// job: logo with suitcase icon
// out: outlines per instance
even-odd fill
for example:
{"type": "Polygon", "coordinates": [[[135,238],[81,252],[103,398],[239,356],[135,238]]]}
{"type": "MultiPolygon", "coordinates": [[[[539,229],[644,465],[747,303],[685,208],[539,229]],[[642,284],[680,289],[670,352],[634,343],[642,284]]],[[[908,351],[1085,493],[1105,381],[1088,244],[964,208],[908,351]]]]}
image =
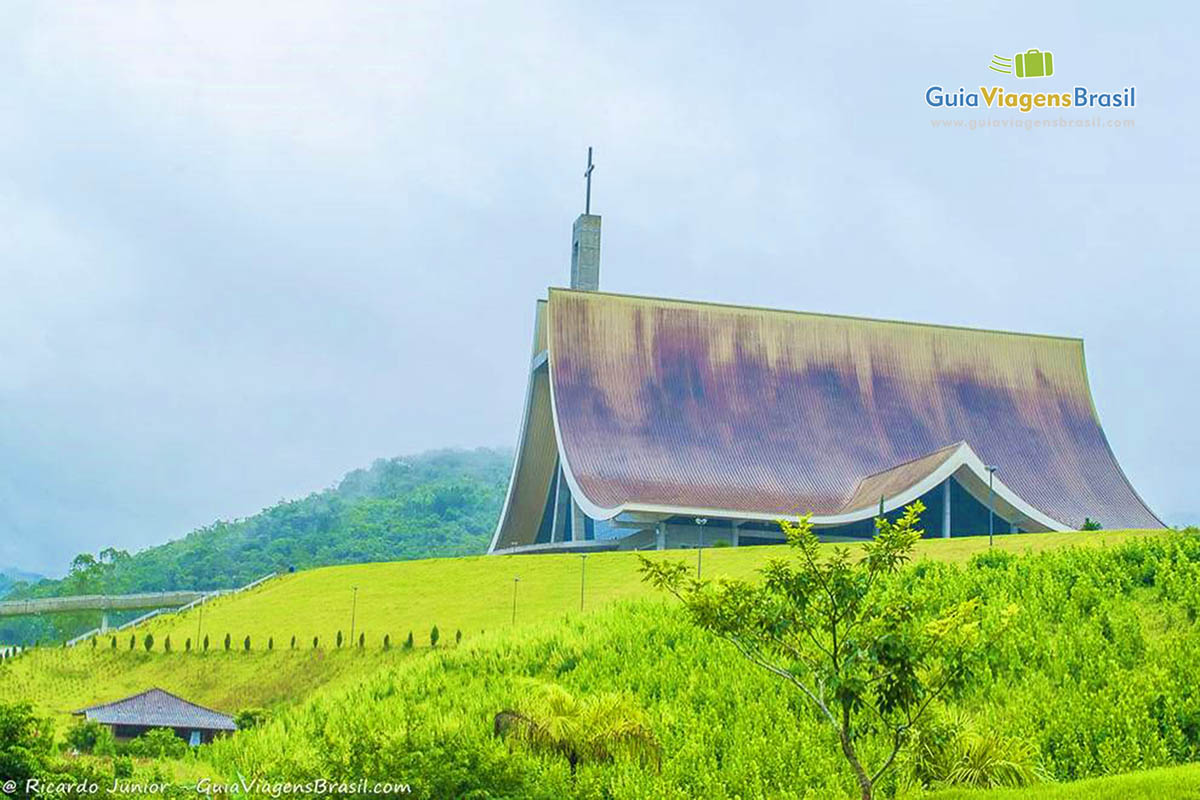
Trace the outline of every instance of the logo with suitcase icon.
{"type": "Polygon", "coordinates": [[[1009,74],[1014,74],[1018,78],[1027,78],[1048,77],[1053,75],[1054,67],[1053,56],[1051,52],[1034,49],[1030,49],[1023,53],[1018,53],[1012,58],[993,55],[989,68],[994,71],[1009,74]]]}

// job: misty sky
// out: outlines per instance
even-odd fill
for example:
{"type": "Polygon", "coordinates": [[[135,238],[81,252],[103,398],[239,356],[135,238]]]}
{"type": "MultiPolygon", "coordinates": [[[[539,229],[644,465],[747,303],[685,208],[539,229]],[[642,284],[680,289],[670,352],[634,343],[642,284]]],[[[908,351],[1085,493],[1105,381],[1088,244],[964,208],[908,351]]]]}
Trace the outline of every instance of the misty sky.
{"type": "MultiPolygon", "coordinates": [[[[597,148],[593,209],[604,216],[601,287],[617,291],[1082,336],[1100,415],[1117,456],[1149,505],[1170,519],[1198,510],[1197,321],[1197,10],[1194,4],[925,2],[901,10],[890,4],[573,4],[289,2],[5,3],[0,13],[0,529],[0,564],[60,573],[75,553],[112,544],[133,550],[324,487],[372,459],[446,446],[515,445],[535,298],[568,279],[571,220],[582,210],[585,147],[597,148]],[[1128,130],[934,130],[930,120],[957,116],[924,105],[927,86],[1026,85],[986,70],[990,57],[1037,48],[1054,51],[1056,74],[1037,88],[1138,89],[1128,130]]],[[[1015,111],[964,115],[1012,120],[1015,111]]]]}

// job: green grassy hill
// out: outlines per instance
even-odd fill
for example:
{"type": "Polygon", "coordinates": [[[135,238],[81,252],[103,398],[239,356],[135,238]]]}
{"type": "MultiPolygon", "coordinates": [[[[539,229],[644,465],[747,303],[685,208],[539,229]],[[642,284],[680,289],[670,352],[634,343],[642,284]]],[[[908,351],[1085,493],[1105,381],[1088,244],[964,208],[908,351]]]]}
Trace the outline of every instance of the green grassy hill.
{"type": "MultiPolygon", "coordinates": [[[[385,634],[396,644],[411,631],[418,644],[427,645],[431,628],[437,624],[444,641],[460,629],[468,639],[485,630],[508,628],[513,624],[513,594],[516,587],[516,624],[551,622],[580,609],[582,579],[584,609],[591,610],[615,601],[648,596],[651,590],[641,582],[636,554],[628,552],[591,553],[585,561],[575,554],[470,557],[328,567],[283,576],[247,593],[216,600],[203,608],[158,618],[145,627],[161,641],[168,634],[178,649],[189,637],[198,642],[206,633],[214,645],[228,633],[239,643],[249,634],[255,647],[264,647],[268,637],[285,644],[295,635],[301,646],[310,648],[314,635],[327,647],[333,647],[338,630],[349,640],[353,612],[356,633],[364,632],[371,647],[379,647],[385,634]]],[[[997,548],[1010,552],[1037,552],[1073,545],[1108,545],[1144,535],[1148,532],[1109,531],[1010,535],[996,538],[997,548]]],[[[761,546],[738,548],[710,548],[702,551],[705,576],[749,577],[769,559],[787,554],[785,547],[761,546]]],[[[918,544],[917,557],[960,564],[988,547],[987,537],[965,537],[951,540],[927,539],[918,544]]],[[[674,550],[644,555],[696,562],[696,551],[674,550]]]]}
{"type": "MultiPolygon", "coordinates": [[[[273,721],[209,748],[186,772],[275,778],[312,774],[412,780],[418,797],[462,796],[485,789],[489,797],[852,797],[852,782],[837,754],[836,742],[788,688],[749,665],[729,646],[695,630],[674,603],[651,594],[638,575],[636,554],[593,554],[586,559],[585,613],[579,614],[580,558],[577,555],[463,558],[323,568],[287,576],[198,613],[157,620],[139,633],[138,649],[129,652],[127,635],[118,648],[42,649],[0,667],[0,697],[33,700],[44,711],[59,713],[156,685],[228,711],[254,706],[272,708],[273,721]],[[560,760],[511,748],[491,735],[492,715],[516,705],[537,686],[557,685],[576,695],[622,693],[643,709],[663,746],[662,771],[621,760],[583,767],[574,778],[560,760]],[[338,629],[348,634],[354,585],[359,587],[355,627],[367,633],[367,648],[337,650],[332,643],[338,629]],[[233,652],[181,653],[198,624],[218,649],[226,631],[235,640],[233,652]],[[428,648],[428,628],[437,623],[442,630],[442,647],[428,648]],[[418,640],[414,652],[399,649],[400,640],[412,629],[418,640]],[[516,625],[512,621],[513,575],[520,575],[516,625]],[[157,644],[145,654],[139,637],[153,629],[157,644]],[[385,631],[395,649],[384,652],[379,644],[385,631]],[[161,652],[163,638],[170,633],[174,652],[161,652]],[[241,639],[250,634],[253,650],[240,651],[241,639]],[[463,644],[454,646],[454,631],[462,628],[463,644]]],[[[987,654],[988,670],[955,694],[931,723],[937,742],[956,742],[965,736],[990,735],[998,757],[1035,758],[1048,784],[1013,791],[927,793],[911,781],[922,772],[910,755],[897,768],[899,798],[1072,800],[1083,797],[1199,797],[1200,769],[1182,766],[1083,783],[1078,780],[1200,760],[1200,698],[1192,688],[1200,666],[1200,544],[1195,538],[1137,532],[1006,536],[997,540],[998,548],[1028,555],[982,562],[969,560],[988,548],[986,539],[928,540],[919,544],[923,562],[898,576],[923,612],[971,595],[987,598],[989,614],[1014,602],[1021,610],[1014,630],[987,654]]],[[[746,576],[785,548],[710,549],[703,553],[706,575],[746,576]]],[[[695,563],[695,551],[671,551],[655,555],[695,563]]],[[[867,754],[884,745],[868,734],[862,746],[867,754]]]]}

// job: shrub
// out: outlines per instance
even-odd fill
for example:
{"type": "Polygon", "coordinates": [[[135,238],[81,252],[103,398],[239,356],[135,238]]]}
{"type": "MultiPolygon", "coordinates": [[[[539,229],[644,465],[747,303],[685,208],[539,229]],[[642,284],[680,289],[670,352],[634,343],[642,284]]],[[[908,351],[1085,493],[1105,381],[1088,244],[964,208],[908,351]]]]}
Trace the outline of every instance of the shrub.
{"type": "Polygon", "coordinates": [[[164,652],[169,653],[171,652],[171,642],[170,637],[171,636],[167,635],[164,640],[164,652]]]}
{"type": "Polygon", "coordinates": [[[136,635],[131,633],[129,641],[129,650],[131,651],[135,649],[136,645],[136,635]]]}
{"type": "Polygon", "coordinates": [[[224,637],[223,643],[225,652],[231,650],[231,635],[227,632],[224,637]]]}
{"type": "Polygon", "coordinates": [[[243,644],[244,651],[249,652],[251,649],[251,638],[248,634],[244,639],[243,644]]]}
{"type": "Polygon", "coordinates": [[[154,728],[129,742],[126,747],[127,753],[135,757],[148,758],[180,758],[188,753],[188,744],[170,729],[166,728],[154,728]]]}
{"type": "Polygon", "coordinates": [[[269,716],[265,709],[256,707],[240,710],[235,716],[234,720],[238,730],[248,730],[259,726],[268,720],[269,716]]]}
{"type": "Polygon", "coordinates": [[[155,641],[152,633],[147,633],[145,636],[143,641],[144,647],[147,652],[151,652],[153,649],[155,641]]]}
{"type": "Polygon", "coordinates": [[[343,635],[341,631],[342,630],[338,630],[336,634],[336,646],[339,650],[342,646],[343,642],[343,635]]]}
{"type": "Polygon", "coordinates": [[[1082,531],[1097,531],[1102,530],[1102,524],[1098,521],[1094,520],[1086,516],[1084,522],[1081,528],[1082,531]]]}
{"type": "Polygon", "coordinates": [[[91,647],[94,651],[97,647],[97,643],[98,639],[95,635],[91,639],[91,647]]]}
{"type": "Polygon", "coordinates": [[[317,649],[319,645],[319,638],[318,636],[314,636],[312,642],[313,649],[317,649]]]}
{"type": "Polygon", "coordinates": [[[290,641],[290,649],[294,650],[296,647],[296,636],[292,634],[290,641]]]}
{"type": "Polygon", "coordinates": [[[363,649],[365,645],[365,633],[360,633],[359,637],[358,644],[359,649],[363,649]]]}
{"type": "Polygon", "coordinates": [[[411,650],[414,646],[414,636],[412,631],[410,631],[403,645],[403,648],[411,650]]]}
{"type": "Polygon", "coordinates": [[[95,721],[84,720],[67,731],[64,740],[68,747],[82,753],[92,753],[96,748],[98,744],[106,739],[111,740],[113,736],[107,727],[95,721]]]}
{"type": "Polygon", "coordinates": [[[134,768],[132,759],[127,756],[113,758],[113,775],[114,779],[125,779],[132,778],[134,773],[134,768]]]}
{"type": "Polygon", "coordinates": [[[210,644],[209,636],[206,634],[203,639],[203,649],[206,653],[209,650],[210,644]]]}
{"type": "Polygon", "coordinates": [[[386,633],[383,639],[383,650],[386,651],[390,650],[390,636],[386,633]]]}
{"type": "Polygon", "coordinates": [[[115,635],[110,638],[110,649],[115,651],[117,647],[117,640],[115,635]]]}
{"type": "Polygon", "coordinates": [[[430,641],[431,647],[436,647],[438,643],[440,637],[440,633],[438,628],[435,624],[431,630],[430,635],[430,641]]]}
{"type": "Polygon", "coordinates": [[[192,648],[192,641],[190,637],[185,638],[185,652],[190,652],[192,648]]]}
{"type": "Polygon", "coordinates": [[[273,650],[273,637],[269,637],[267,645],[267,649],[270,650],[268,651],[273,650]]]}
{"type": "Polygon", "coordinates": [[[456,645],[461,644],[462,638],[462,633],[461,629],[456,630],[455,641],[456,645]]]}

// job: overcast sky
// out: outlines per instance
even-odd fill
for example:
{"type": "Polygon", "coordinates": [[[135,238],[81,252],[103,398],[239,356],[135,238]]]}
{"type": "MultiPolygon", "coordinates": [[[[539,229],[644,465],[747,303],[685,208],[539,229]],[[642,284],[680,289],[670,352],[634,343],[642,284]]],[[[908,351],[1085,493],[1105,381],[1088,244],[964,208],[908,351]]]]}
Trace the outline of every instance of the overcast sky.
{"type": "Polygon", "coordinates": [[[1197,11],[1194,4],[1044,3],[797,4],[524,3],[520,4],[289,2],[5,3],[0,13],[0,551],[0,562],[57,574],[75,553],[115,545],[133,550],[321,488],[374,459],[445,446],[515,445],[535,298],[568,281],[571,220],[582,210],[585,147],[597,148],[593,209],[603,215],[602,289],[1083,337],[1100,416],[1119,460],[1150,505],[1169,518],[1197,509],[1198,296],[1197,11]],[[931,119],[1016,119],[1017,112],[948,113],[925,106],[925,88],[992,85],[1060,91],[1137,87],[1137,108],[1103,116],[1136,121],[1134,129],[934,130],[931,119]],[[988,72],[989,58],[1032,48],[1053,51],[1056,75],[1036,83],[988,72]]]}

